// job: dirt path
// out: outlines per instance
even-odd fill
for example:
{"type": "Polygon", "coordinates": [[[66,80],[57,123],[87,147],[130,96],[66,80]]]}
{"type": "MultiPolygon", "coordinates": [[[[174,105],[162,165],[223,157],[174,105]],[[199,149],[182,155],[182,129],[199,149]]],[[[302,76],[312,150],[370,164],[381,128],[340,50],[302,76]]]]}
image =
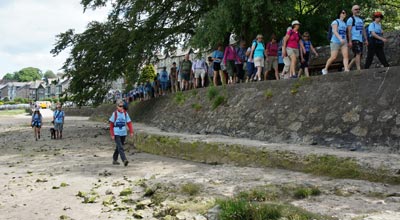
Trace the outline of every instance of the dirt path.
{"type": "MultiPolygon", "coordinates": [[[[89,121],[82,117],[66,117],[64,140],[51,140],[49,130],[51,118],[45,119],[41,140],[35,141],[29,125],[29,116],[15,116],[13,117],[0,117],[0,188],[0,219],[136,219],[132,216],[139,214],[145,219],[161,219],[151,216],[163,209],[150,203],[144,195],[149,188],[156,186],[176,193],[175,197],[164,202],[164,207],[173,205],[179,209],[195,213],[200,209],[211,205],[216,197],[227,196],[259,186],[273,185],[280,186],[317,186],[323,193],[319,196],[301,200],[295,200],[291,203],[313,212],[337,217],[341,219],[363,219],[367,220],[392,219],[400,219],[400,186],[351,180],[337,180],[300,173],[274,169],[239,167],[220,165],[215,166],[140,153],[133,155],[129,151],[128,156],[130,163],[128,167],[110,165],[114,145],[108,135],[104,124],[89,121]],[[179,191],[180,185],[191,183],[201,186],[199,194],[190,199],[179,191]],[[127,188],[133,189],[131,194],[125,197],[119,196],[120,192],[127,188]],[[85,197],[90,202],[92,198],[95,203],[83,203],[85,197]],[[84,192],[88,195],[77,196],[78,192],[84,192]],[[145,208],[139,208],[138,203],[143,203],[145,208]]],[[[138,125],[137,132],[146,130],[145,125],[138,125]]],[[[196,219],[206,219],[199,214],[196,219]]]]}

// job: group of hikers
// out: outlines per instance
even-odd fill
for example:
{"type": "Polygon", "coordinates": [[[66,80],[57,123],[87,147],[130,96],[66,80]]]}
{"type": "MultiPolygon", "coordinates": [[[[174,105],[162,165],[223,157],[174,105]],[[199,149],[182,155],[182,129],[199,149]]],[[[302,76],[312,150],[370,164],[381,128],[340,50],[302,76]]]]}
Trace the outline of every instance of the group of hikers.
{"type": "MultiPolygon", "coordinates": [[[[158,74],[153,83],[148,82],[144,85],[140,85],[135,93],[139,97],[146,99],[152,96],[163,95],[168,91],[173,92],[214,85],[266,80],[270,78],[280,79],[285,78],[296,78],[302,75],[309,76],[309,67],[310,53],[318,54],[311,42],[309,32],[300,33],[301,22],[294,20],[288,29],[280,44],[276,35],[272,34],[270,41],[265,44],[263,40],[263,35],[259,34],[249,47],[246,47],[246,42],[242,40],[238,43],[235,37],[231,37],[228,44],[223,51],[222,45],[218,45],[216,50],[206,59],[198,57],[191,61],[188,53],[178,66],[174,61],[168,74],[166,67],[158,74]],[[278,61],[282,56],[284,65],[282,72],[279,75],[278,61]],[[273,68],[274,73],[271,78],[268,74],[273,68]]],[[[339,11],[336,18],[330,25],[329,37],[331,54],[324,67],[321,71],[323,75],[327,74],[330,66],[336,59],[340,50],[342,54],[344,71],[348,72],[355,63],[357,70],[361,70],[361,60],[364,44],[368,49],[364,68],[369,69],[375,55],[385,67],[389,66],[384,53],[383,47],[387,39],[383,37],[383,32],[381,24],[383,17],[382,12],[375,12],[372,16],[373,22],[365,27],[364,21],[360,16],[360,6],[353,5],[350,16],[345,9],[339,11]],[[349,47],[352,51],[355,57],[349,60],[349,47]]]]}
{"type": "MultiPolygon", "coordinates": [[[[51,136],[52,139],[62,139],[63,126],[64,122],[65,114],[63,110],[62,111],[62,107],[61,103],[57,103],[56,105],[56,109],[53,113],[53,118],[52,122],[53,126],[54,127],[50,128],[51,136]]],[[[39,106],[35,106],[32,114],[31,121],[31,126],[33,129],[34,133],[34,137],[36,141],[41,138],[41,130],[43,122],[43,118],[41,113],[40,112],[40,108],[39,106]]]]}

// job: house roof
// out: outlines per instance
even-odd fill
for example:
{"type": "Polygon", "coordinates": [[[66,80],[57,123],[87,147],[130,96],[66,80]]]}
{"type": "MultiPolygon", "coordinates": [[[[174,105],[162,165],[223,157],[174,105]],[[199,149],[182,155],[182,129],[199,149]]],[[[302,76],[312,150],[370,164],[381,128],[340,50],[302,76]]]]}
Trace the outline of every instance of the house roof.
{"type": "Polygon", "coordinates": [[[41,80],[37,80],[32,82],[31,83],[30,89],[37,89],[45,82],[41,80]]]}

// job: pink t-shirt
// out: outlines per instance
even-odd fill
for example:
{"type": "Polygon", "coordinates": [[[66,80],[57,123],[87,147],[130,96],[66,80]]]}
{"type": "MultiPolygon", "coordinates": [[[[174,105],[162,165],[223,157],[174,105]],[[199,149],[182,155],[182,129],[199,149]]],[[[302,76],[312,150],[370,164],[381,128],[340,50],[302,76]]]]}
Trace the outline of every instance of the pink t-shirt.
{"type": "Polygon", "coordinates": [[[288,48],[299,49],[299,42],[300,38],[299,33],[292,30],[289,30],[287,33],[288,36],[289,34],[289,38],[287,42],[287,46],[288,48]]]}
{"type": "Polygon", "coordinates": [[[226,61],[229,60],[235,60],[240,63],[240,59],[238,55],[237,54],[237,53],[233,46],[227,46],[225,49],[223,60],[223,63],[226,64],[226,61]]]}
{"type": "Polygon", "coordinates": [[[278,43],[275,43],[269,42],[267,45],[268,54],[266,55],[271,56],[278,56],[278,43]]]}

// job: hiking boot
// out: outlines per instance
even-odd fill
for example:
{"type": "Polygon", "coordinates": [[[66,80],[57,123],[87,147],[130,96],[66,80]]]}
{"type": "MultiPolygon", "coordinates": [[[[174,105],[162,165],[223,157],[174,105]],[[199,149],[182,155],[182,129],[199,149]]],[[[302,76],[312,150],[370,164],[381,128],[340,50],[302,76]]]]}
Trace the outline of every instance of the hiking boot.
{"type": "Polygon", "coordinates": [[[120,162],[116,161],[112,161],[114,162],[111,164],[116,165],[120,165],[120,162]]]}
{"type": "Polygon", "coordinates": [[[324,75],[325,75],[329,72],[325,69],[322,69],[321,71],[323,76],[324,75]]]}
{"type": "Polygon", "coordinates": [[[126,160],[123,162],[125,167],[128,166],[129,161],[127,160],[126,160]]]}

